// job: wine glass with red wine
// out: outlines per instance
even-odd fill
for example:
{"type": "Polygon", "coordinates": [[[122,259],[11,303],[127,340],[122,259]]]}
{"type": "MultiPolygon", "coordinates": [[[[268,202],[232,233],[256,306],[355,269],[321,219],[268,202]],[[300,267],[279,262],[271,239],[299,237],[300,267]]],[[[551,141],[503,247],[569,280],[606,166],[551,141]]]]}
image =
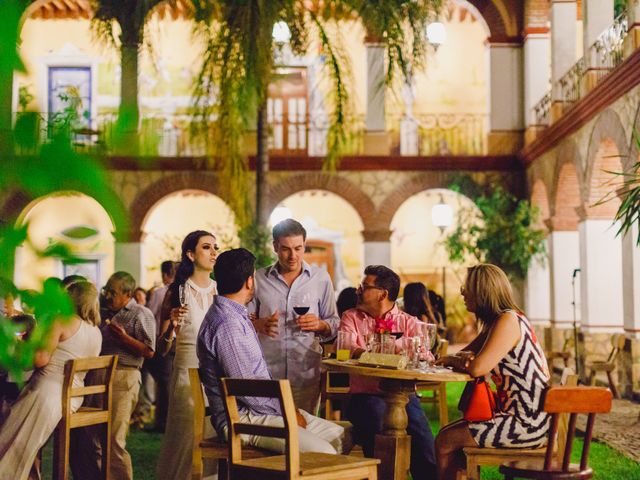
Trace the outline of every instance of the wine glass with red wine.
{"type": "MultiPolygon", "coordinates": [[[[293,309],[297,317],[307,314],[309,312],[311,299],[309,294],[304,292],[300,292],[295,294],[293,300],[293,309]]],[[[294,331],[294,336],[306,336],[311,332],[302,331],[299,327],[294,331]]]]}

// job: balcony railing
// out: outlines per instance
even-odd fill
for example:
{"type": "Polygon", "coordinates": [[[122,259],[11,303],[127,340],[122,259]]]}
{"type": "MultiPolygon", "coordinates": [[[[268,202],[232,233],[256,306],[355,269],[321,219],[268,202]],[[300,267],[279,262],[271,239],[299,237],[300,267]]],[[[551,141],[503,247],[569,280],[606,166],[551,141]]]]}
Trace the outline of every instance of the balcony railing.
{"type": "Polygon", "coordinates": [[[395,150],[402,155],[443,156],[466,155],[482,155],[486,153],[487,145],[487,132],[488,116],[483,114],[460,113],[424,114],[418,114],[413,117],[406,117],[391,119],[390,124],[390,129],[395,138],[391,141],[395,150]]]}
{"type": "Polygon", "coordinates": [[[534,107],[534,116],[537,126],[548,126],[550,122],[551,103],[552,103],[551,97],[551,93],[549,91],[534,107]]]}
{"type": "MultiPolygon", "coordinates": [[[[186,157],[206,157],[213,153],[213,139],[210,128],[191,115],[142,114],[135,144],[117,132],[117,114],[102,114],[92,118],[79,118],[70,120],[60,115],[50,115],[45,113],[27,112],[15,114],[16,139],[15,143],[16,153],[20,155],[31,155],[36,153],[41,145],[51,139],[57,134],[63,134],[70,139],[72,146],[78,151],[89,154],[117,156],[186,157]]],[[[487,129],[487,116],[478,114],[420,114],[409,119],[407,136],[407,117],[388,118],[388,131],[391,137],[392,154],[435,156],[480,155],[486,153],[487,129]]],[[[325,156],[329,124],[327,119],[315,118],[306,122],[308,145],[303,154],[311,156],[325,156]]],[[[362,155],[365,151],[365,122],[363,116],[353,116],[347,122],[347,140],[344,153],[348,155],[362,155]]],[[[286,148],[280,148],[275,154],[287,156],[301,156],[301,148],[290,151],[286,148]]],[[[274,131],[269,130],[270,142],[272,145],[274,131]]]]}
{"type": "Polygon", "coordinates": [[[538,125],[550,125],[550,111],[552,102],[562,102],[564,111],[568,110],[624,60],[624,41],[628,32],[628,21],[626,12],[622,12],[608,29],[601,33],[593,44],[586,50],[586,54],[575,63],[559,80],[552,85],[552,91],[546,95],[534,107],[534,114],[538,125]]]}

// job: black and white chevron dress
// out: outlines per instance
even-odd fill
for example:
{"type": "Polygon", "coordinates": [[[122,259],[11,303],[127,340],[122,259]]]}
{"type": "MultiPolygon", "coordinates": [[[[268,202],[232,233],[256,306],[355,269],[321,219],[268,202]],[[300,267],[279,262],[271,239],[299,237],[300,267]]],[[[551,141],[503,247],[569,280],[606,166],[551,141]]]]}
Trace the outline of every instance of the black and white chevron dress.
{"type": "Polygon", "coordinates": [[[541,397],[550,380],[549,371],[543,350],[528,320],[523,314],[513,312],[517,316],[521,332],[519,342],[499,363],[492,371],[492,379],[496,386],[503,410],[491,420],[483,422],[469,422],[469,430],[480,447],[510,448],[532,448],[545,446],[549,427],[549,415],[542,411],[541,397]]]}

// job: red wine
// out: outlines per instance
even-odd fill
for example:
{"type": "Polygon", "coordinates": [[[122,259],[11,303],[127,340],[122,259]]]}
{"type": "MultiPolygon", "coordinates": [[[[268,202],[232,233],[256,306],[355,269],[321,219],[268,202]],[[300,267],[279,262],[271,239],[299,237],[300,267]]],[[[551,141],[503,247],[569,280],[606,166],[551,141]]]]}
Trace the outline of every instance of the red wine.
{"type": "Polygon", "coordinates": [[[299,315],[303,315],[307,313],[308,312],[310,307],[307,307],[299,306],[293,308],[295,313],[299,315]]]}
{"type": "Polygon", "coordinates": [[[390,335],[394,336],[396,340],[401,338],[402,337],[404,332],[391,332],[390,335]]]}

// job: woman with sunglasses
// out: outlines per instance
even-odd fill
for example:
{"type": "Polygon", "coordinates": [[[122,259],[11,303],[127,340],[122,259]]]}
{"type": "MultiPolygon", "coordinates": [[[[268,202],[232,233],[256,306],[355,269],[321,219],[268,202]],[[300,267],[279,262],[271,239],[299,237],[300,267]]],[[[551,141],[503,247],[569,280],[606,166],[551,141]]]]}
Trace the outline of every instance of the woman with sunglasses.
{"type": "Polygon", "coordinates": [[[174,281],[168,288],[162,307],[161,316],[163,320],[158,345],[158,352],[163,355],[167,355],[175,341],[176,346],[169,390],[169,402],[165,434],[163,438],[157,469],[157,478],[170,478],[176,480],[188,480],[191,475],[193,428],[193,404],[190,387],[188,369],[198,367],[198,359],[196,353],[196,341],[200,326],[216,292],[215,282],[210,278],[217,256],[218,246],[214,235],[206,231],[198,230],[188,234],[182,242],[181,261],[177,268],[174,281]]]}

